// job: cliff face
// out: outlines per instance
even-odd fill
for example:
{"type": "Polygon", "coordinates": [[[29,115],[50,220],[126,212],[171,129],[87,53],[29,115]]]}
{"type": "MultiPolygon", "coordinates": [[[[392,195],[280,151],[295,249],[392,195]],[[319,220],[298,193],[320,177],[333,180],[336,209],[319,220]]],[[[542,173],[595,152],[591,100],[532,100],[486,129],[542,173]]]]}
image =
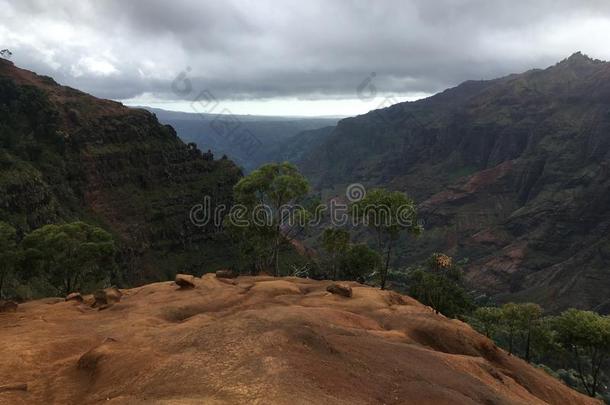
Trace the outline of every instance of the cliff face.
{"type": "Polygon", "coordinates": [[[189,221],[189,212],[192,206],[203,202],[204,196],[210,195],[214,204],[231,202],[232,187],[240,175],[239,169],[229,160],[211,160],[204,158],[200,151],[183,143],[171,127],[160,125],[154,115],[144,110],[127,108],[119,103],[98,99],[76,90],[58,85],[51,79],[18,68],[8,61],[0,61],[0,220],[10,222],[23,233],[50,222],[84,219],[98,224],[112,231],[120,241],[122,265],[127,268],[128,281],[137,282],[164,277],[182,269],[188,269],[197,273],[214,269],[215,262],[230,254],[225,237],[211,226],[199,229],[189,221]]]}
{"type": "Polygon", "coordinates": [[[358,181],[370,186],[381,185],[405,191],[418,201],[427,232],[417,241],[408,243],[398,263],[407,263],[424,257],[433,251],[447,251],[456,256],[469,258],[468,277],[473,287],[503,300],[518,299],[538,301],[551,310],[574,306],[607,311],[610,292],[610,181],[610,63],[593,60],[579,53],[545,70],[535,70],[490,81],[469,82],[424,100],[401,104],[342,121],[324,143],[301,160],[301,168],[323,188],[358,181]]]}
{"type": "Polygon", "coordinates": [[[601,404],[596,400],[579,394],[543,371],[507,353],[460,321],[447,319],[409,297],[353,283],[351,299],[328,293],[329,282],[294,278],[250,277],[224,280],[209,274],[194,281],[194,288],[183,290],[170,283],[157,283],[123,291],[121,301],[101,312],[86,305],[93,298],[85,297],[85,303],[52,299],[33,301],[20,305],[16,313],[0,314],[0,382],[0,403],[13,404],[79,403],[146,404],[455,404],[601,404]]]}

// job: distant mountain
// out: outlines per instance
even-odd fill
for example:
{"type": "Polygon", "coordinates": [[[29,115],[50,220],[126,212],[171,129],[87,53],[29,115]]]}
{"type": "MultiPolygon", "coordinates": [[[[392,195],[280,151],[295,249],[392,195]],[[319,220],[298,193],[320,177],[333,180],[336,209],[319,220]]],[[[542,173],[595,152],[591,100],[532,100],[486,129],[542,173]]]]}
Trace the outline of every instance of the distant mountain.
{"type": "Polygon", "coordinates": [[[212,270],[232,257],[228,240],[211,226],[199,229],[189,221],[189,210],[209,195],[215,203],[231,203],[233,186],[240,177],[240,171],[231,160],[211,160],[196,149],[182,142],[171,127],[162,125],[146,110],[128,108],[117,102],[99,99],[71,88],[58,85],[50,78],[17,68],[10,62],[0,58],[0,220],[12,224],[22,234],[48,223],[78,220],[93,222],[111,231],[119,242],[121,263],[131,284],[165,278],[181,270],[196,273],[212,270]]]}
{"type": "Polygon", "coordinates": [[[397,264],[408,264],[435,251],[444,251],[469,260],[467,278],[472,286],[501,300],[525,300],[538,302],[555,311],[571,306],[610,311],[610,141],[610,64],[577,53],[557,64],[544,70],[537,69],[489,81],[470,81],[426,99],[400,104],[341,121],[323,141],[299,160],[302,170],[322,189],[359,181],[368,186],[382,185],[407,192],[418,201],[427,232],[415,242],[408,241],[397,264]]]}
{"type": "Polygon", "coordinates": [[[322,117],[318,118],[294,117],[274,117],[243,115],[228,115],[176,112],[154,108],[144,107],[155,114],[162,123],[171,125],[185,142],[193,142],[201,149],[205,151],[210,150],[217,156],[226,155],[247,171],[251,171],[265,162],[280,160],[292,154],[294,150],[283,146],[285,142],[292,143],[297,142],[292,139],[302,132],[335,125],[339,118],[322,117]]]}

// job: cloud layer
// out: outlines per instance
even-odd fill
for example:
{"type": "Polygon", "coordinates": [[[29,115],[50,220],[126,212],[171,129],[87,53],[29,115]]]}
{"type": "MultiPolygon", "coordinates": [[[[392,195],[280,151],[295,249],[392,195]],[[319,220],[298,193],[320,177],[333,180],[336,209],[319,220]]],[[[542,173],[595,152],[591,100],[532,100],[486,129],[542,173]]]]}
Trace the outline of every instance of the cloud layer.
{"type": "Polygon", "coordinates": [[[485,0],[397,1],[209,1],[122,1],[114,0],[83,2],[61,1],[26,1],[12,2],[0,0],[3,17],[0,23],[0,47],[13,50],[13,61],[20,66],[53,76],[61,82],[105,98],[128,99],[143,95],[158,100],[187,100],[195,94],[172,91],[172,82],[182,71],[194,90],[208,89],[220,100],[251,100],[291,98],[319,100],[356,98],[358,86],[374,72],[374,84],[379,92],[401,96],[417,93],[433,93],[466,80],[490,78],[552,64],[578,50],[600,59],[610,59],[610,50],[606,43],[610,35],[610,5],[604,1],[489,1],[485,0]]]}

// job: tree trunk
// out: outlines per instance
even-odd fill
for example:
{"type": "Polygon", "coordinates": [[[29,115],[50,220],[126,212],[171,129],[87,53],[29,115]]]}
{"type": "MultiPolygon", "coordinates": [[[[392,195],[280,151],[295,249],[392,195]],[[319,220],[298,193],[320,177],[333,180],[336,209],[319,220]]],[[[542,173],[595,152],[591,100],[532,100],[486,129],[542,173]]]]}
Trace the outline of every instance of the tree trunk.
{"type": "Polygon", "coordinates": [[[585,376],[580,359],[580,355],[577,346],[574,346],[573,352],[574,352],[576,360],[578,375],[582,383],[585,390],[589,396],[593,396],[592,391],[589,387],[588,383],[586,381],[585,376]]]}
{"type": "Polygon", "coordinates": [[[276,226],[276,234],[272,258],[272,264],[274,271],[275,276],[279,278],[279,249],[281,234],[281,229],[279,223],[276,226]]]}
{"type": "Polygon", "coordinates": [[[526,348],[525,359],[529,364],[530,360],[530,355],[531,337],[531,327],[528,329],[526,341],[526,348]]]}
{"type": "Polygon", "coordinates": [[[592,384],[593,384],[592,389],[592,397],[595,397],[597,393],[597,388],[599,384],[599,375],[601,367],[603,364],[605,359],[603,354],[598,354],[599,357],[598,357],[594,362],[592,357],[592,366],[594,370],[592,374],[593,381],[592,384]]]}
{"type": "Polygon", "coordinates": [[[392,244],[393,243],[389,242],[387,252],[384,268],[381,275],[381,290],[384,290],[386,282],[389,265],[390,256],[392,244]]]}

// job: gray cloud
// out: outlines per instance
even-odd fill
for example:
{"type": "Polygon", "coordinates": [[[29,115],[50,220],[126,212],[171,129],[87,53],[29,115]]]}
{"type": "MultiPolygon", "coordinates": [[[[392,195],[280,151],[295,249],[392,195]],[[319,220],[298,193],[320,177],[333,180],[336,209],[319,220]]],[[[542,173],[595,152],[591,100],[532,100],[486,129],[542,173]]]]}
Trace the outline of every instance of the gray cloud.
{"type": "Polygon", "coordinates": [[[194,89],[210,89],[218,99],[255,99],[279,97],[318,98],[354,98],[357,86],[374,71],[377,91],[399,95],[417,92],[432,93],[470,79],[491,78],[536,67],[545,67],[579,50],[602,59],[610,57],[605,41],[610,33],[610,7],[605,1],[495,1],[479,0],[449,1],[275,1],[113,1],[78,2],[64,1],[27,1],[11,2],[0,0],[4,16],[0,26],[0,48],[11,48],[15,64],[55,77],[60,82],[106,98],[125,99],[148,93],[160,101],[181,99],[171,88],[172,79],[189,67],[187,75],[194,89]]]}

